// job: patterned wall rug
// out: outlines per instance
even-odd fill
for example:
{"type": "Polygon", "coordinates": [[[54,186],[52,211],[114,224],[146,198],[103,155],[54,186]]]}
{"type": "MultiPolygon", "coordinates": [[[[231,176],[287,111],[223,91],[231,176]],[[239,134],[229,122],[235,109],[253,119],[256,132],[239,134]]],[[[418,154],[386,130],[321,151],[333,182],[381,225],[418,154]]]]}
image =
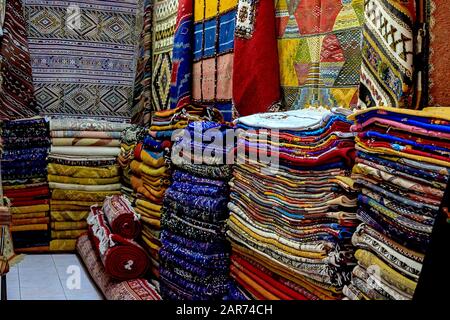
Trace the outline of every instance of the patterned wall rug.
{"type": "Polygon", "coordinates": [[[29,23],[28,34],[37,106],[42,114],[53,115],[83,115],[114,118],[129,118],[132,104],[135,67],[135,55],[140,29],[137,25],[137,0],[116,0],[112,1],[86,0],[67,1],[39,0],[25,0],[25,18],[29,23]]]}
{"type": "Polygon", "coordinates": [[[359,76],[361,65],[361,33],[363,21],[363,12],[364,4],[363,0],[301,0],[277,0],[276,9],[277,28],[283,105],[284,109],[296,109],[312,105],[353,107],[357,105],[358,99],[359,76]]]}
{"type": "Polygon", "coordinates": [[[174,39],[178,8],[178,0],[154,0],[153,21],[153,64],[152,87],[152,110],[156,111],[159,110],[169,109],[170,105],[170,101],[169,97],[172,69],[172,55],[174,39]]]}
{"type": "Polygon", "coordinates": [[[1,0],[0,11],[0,120],[34,116],[36,113],[33,96],[32,74],[26,34],[26,22],[23,17],[23,8],[20,0],[11,0],[7,2],[1,0]]]}

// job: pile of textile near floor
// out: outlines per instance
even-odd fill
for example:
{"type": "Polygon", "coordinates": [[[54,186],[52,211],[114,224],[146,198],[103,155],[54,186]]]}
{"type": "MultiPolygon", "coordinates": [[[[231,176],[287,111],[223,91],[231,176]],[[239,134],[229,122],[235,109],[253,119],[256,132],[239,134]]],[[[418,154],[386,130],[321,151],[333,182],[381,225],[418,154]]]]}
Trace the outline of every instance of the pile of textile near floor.
{"type": "Polygon", "coordinates": [[[354,151],[354,138],[350,130],[351,123],[346,119],[347,111],[338,109],[333,111],[320,108],[311,108],[295,111],[259,114],[237,119],[238,140],[236,164],[233,171],[229,208],[230,212],[228,236],[232,244],[231,274],[247,297],[258,299],[342,299],[342,288],[348,280],[354,264],[350,239],[357,224],[356,213],[356,193],[353,189],[349,171],[353,164],[354,151]]]}
{"type": "Polygon", "coordinates": [[[167,191],[164,200],[163,212],[161,224],[162,228],[161,239],[162,246],[160,253],[161,264],[160,269],[160,292],[164,299],[177,300],[219,300],[225,298],[230,290],[229,263],[230,248],[225,236],[225,226],[228,215],[227,206],[229,199],[229,191],[227,183],[231,176],[231,166],[224,161],[228,155],[234,151],[234,139],[229,147],[219,144],[212,155],[209,145],[211,138],[203,139],[207,132],[212,129],[219,135],[225,137],[225,133],[229,126],[213,122],[190,122],[182,137],[178,138],[172,150],[172,162],[174,166],[173,183],[167,191]]]}
{"type": "Polygon", "coordinates": [[[77,249],[92,277],[107,299],[114,300],[157,300],[161,299],[154,286],[142,278],[146,273],[149,267],[149,259],[146,252],[135,240],[140,236],[141,226],[138,215],[132,207],[128,199],[124,196],[113,195],[105,198],[102,206],[92,206],[87,221],[89,228],[88,235],[82,235],[77,241],[77,249]]]}
{"type": "Polygon", "coordinates": [[[102,202],[107,195],[120,194],[121,185],[120,180],[120,171],[116,159],[120,152],[120,142],[121,132],[127,128],[130,124],[90,119],[55,118],[50,120],[50,134],[53,141],[48,159],[48,179],[51,192],[51,236],[50,251],[74,251],[76,238],[87,230],[86,218],[89,213],[90,206],[102,202]]]}
{"type": "Polygon", "coordinates": [[[356,184],[361,190],[358,200],[358,218],[363,222],[353,236],[352,241],[357,250],[355,254],[358,264],[353,270],[351,284],[345,287],[344,291],[348,299],[356,300],[365,299],[380,299],[409,300],[413,298],[436,217],[449,179],[450,169],[450,108],[428,108],[421,111],[417,111],[388,108],[371,108],[351,116],[357,123],[351,128],[357,132],[357,146],[356,163],[353,169],[353,175],[356,184]]]}
{"type": "Polygon", "coordinates": [[[134,158],[134,154],[136,146],[138,142],[142,141],[144,136],[145,136],[146,130],[144,127],[137,125],[133,125],[122,132],[121,139],[120,149],[120,153],[118,157],[118,163],[121,169],[121,175],[120,173],[122,187],[121,188],[122,194],[126,195],[130,200],[134,201],[135,195],[131,183],[132,172],[131,167],[131,163],[134,158]]]}
{"type": "Polygon", "coordinates": [[[174,119],[172,123],[171,120],[175,111],[163,111],[153,113],[151,121],[156,123],[153,128],[153,131],[146,130],[144,136],[138,142],[134,150],[134,157],[130,165],[132,174],[131,179],[131,184],[136,196],[134,203],[135,209],[141,216],[143,228],[141,239],[141,243],[148,253],[150,257],[152,274],[159,279],[159,257],[158,253],[161,246],[160,241],[160,224],[162,201],[166,190],[170,183],[170,164],[168,160],[170,156],[171,140],[172,129],[166,125],[176,126],[180,119],[174,119]],[[158,121],[164,121],[164,127],[158,126],[158,121]]]}
{"type": "Polygon", "coordinates": [[[154,112],[151,119],[151,126],[142,140],[138,142],[134,150],[134,157],[130,165],[132,173],[131,180],[131,184],[136,195],[134,202],[135,210],[140,214],[143,228],[141,241],[142,245],[150,255],[151,261],[151,269],[156,279],[159,278],[160,259],[159,255],[159,251],[161,247],[160,236],[161,212],[163,199],[167,189],[171,182],[171,173],[170,152],[172,144],[172,135],[178,130],[185,128],[189,122],[218,116],[218,112],[206,108],[187,105],[187,106],[170,110],[154,112]]]}
{"type": "Polygon", "coordinates": [[[3,149],[1,165],[2,182],[4,194],[9,200],[11,208],[12,218],[11,230],[15,247],[17,252],[44,252],[49,250],[49,189],[47,181],[47,167],[46,160],[50,143],[48,123],[45,118],[32,118],[28,119],[7,121],[2,123],[2,143],[3,149]]]}

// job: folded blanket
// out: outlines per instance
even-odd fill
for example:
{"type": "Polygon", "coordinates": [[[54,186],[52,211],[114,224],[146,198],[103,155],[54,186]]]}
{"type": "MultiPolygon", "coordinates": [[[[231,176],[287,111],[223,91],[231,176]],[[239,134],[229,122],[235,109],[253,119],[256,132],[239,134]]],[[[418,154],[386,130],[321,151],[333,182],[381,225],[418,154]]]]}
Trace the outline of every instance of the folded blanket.
{"type": "Polygon", "coordinates": [[[83,235],[78,239],[76,247],[78,252],[91,276],[105,296],[109,300],[161,300],[161,298],[154,287],[147,280],[141,279],[136,279],[122,282],[115,280],[109,275],[106,272],[101,260],[97,255],[88,235],[83,235]]]}
{"type": "Polygon", "coordinates": [[[49,182],[66,184],[89,185],[104,185],[115,184],[119,182],[120,180],[120,176],[117,176],[109,178],[76,178],[67,176],[59,175],[55,175],[49,174],[48,176],[48,180],[49,182]]]}
{"type": "Polygon", "coordinates": [[[54,230],[72,230],[83,229],[87,230],[87,226],[88,226],[86,221],[79,221],[77,222],[52,222],[51,224],[51,228],[54,230]]]}
{"type": "Polygon", "coordinates": [[[52,193],[52,199],[57,200],[85,201],[103,201],[106,196],[117,194],[120,194],[120,191],[98,191],[94,192],[86,191],[70,190],[58,189],[54,189],[52,193]]]}
{"type": "Polygon", "coordinates": [[[51,163],[48,166],[48,174],[51,175],[67,176],[75,178],[107,178],[116,177],[120,175],[119,170],[119,166],[115,165],[104,167],[94,167],[72,166],[63,165],[51,163]]]}
{"type": "Polygon", "coordinates": [[[51,217],[52,221],[58,222],[75,221],[80,221],[85,220],[88,216],[90,211],[89,210],[81,211],[72,211],[68,210],[64,211],[58,211],[52,210],[51,213],[51,217]]]}
{"type": "Polygon", "coordinates": [[[50,150],[51,154],[69,155],[86,156],[92,155],[95,156],[118,156],[120,152],[120,147],[107,147],[85,146],[52,146],[50,150]]]}
{"type": "Polygon", "coordinates": [[[41,205],[36,205],[17,207],[11,207],[10,210],[12,214],[21,214],[32,213],[49,211],[50,209],[49,205],[47,204],[39,204],[41,205]]]}
{"type": "Polygon", "coordinates": [[[116,234],[112,233],[106,221],[105,216],[99,207],[93,206],[87,221],[89,225],[89,234],[92,242],[101,259],[107,273],[111,275],[114,279],[123,280],[136,279],[145,274],[149,266],[149,259],[144,249],[138,244],[132,240],[126,239],[116,234]]]}
{"type": "Polygon", "coordinates": [[[98,131],[78,131],[66,130],[64,131],[51,131],[50,134],[52,138],[80,138],[103,139],[120,139],[121,137],[121,131],[110,131],[106,132],[98,131]]]}
{"type": "Polygon", "coordinates": [[[43,231],[48,230],[48,224],[46,223],[44,224],[34,224],[16,225],[12,225],[10,228],[11,232],[28,231],[43,231]]]}
{"type": "Polygon", "coordinates": [[[49,182],[49,187],[52,189],[76,190],[81,191],[118,191],[122,188],[120,183],[113,184],[97,185],[89,185],[75,184],[61,183],[53,182],[49,182]]]}
{"type": "Polygon", "coordinates": [[[139,234],[141,230],[139,219],[139,215],[135,212],[130,203],[124,196],[114,195],[115,196],[106,197],[103,205],[102,210],[108,222],[112,232],[125,238],[130,239],[135,239],[139,234]]]}
{"type": "Polygon", "coordinates": [[[116,131],[121,131],[126,129],[131,125],[127,123],[115,122],[93,119],[88,119],[66,118],[58,118],[56,119],[51,119],[50,124],[50,131],[98,131],[103,132],[116,131]]]}
{"type": "Polygon", "coordinates": [[[50,220],[49,217],[32,218],[18,219],[14,217],[13,217],[12,221],[12,225],[18,226],[20,225],[39,224],[48,224],[50,220]]]}
{"type": "Polygon", "coordinates": [[[119,147],[120,145],[120,140],[116,139],[100,138],[101,139],[93,138],[52,138],[52,145],[55,146],[88,146],[115,147],[119,147]]]}

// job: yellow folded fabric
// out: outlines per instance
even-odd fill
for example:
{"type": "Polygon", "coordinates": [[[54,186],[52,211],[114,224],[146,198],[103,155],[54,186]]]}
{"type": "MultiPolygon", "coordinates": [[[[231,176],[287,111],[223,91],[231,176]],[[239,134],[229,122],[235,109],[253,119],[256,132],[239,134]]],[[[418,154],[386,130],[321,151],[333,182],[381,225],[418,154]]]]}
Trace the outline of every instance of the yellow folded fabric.
{"type": "Polygon", "coordinates": [[[142,149],[139,156],[143,163],[153,168],[159,168],[165,166],[165,158],[163,157],[157,159],[153,158],[150,154],[143,149],[142,149]]]}
{"type": "Polygon", "coordinates": [[[54,230],[76,230],[83,229],[87,230],[88,226],[88,225],[86,221],[78,221],[76,222],[70,221],[68,222],[52,222],[51,224],[51,228],[54,230]]]}
{"type": "Polygon", "coordinates": [[[376,268],[376,276],[380,276],[383,280],[399,289],[404,292],[412,296],[414,293],[417,286],[417,283],[401,274],[393,269],[372,253],[366,250],[358,249],[355,253],[355,257],[362,266],[366,269],[370,268],[372,269],[376,268]]]}
{"type": "Polygon", "coordinates": [[[141,218],[142,222],[150,225],[156,228],[160,229],[160,220],[158,219],[149,218],[144,216],[141,216],[141,218]]]}
{"type": "Polygon", "coordinates": [[[55,175],[59,175],[72,177],[77,178],[108,178],[115,177],[120,175],[119,167],[118,165],[114,165],[103,167],[94,167],[72,166],[64,165],[53,163],[48,163],[48,174],[55,175]]]}
{"type": "Polygon", "coordinates": [[[104,185],[118,183],[120,180],[120,176],[108,178],[76,178],[67,176],[57,175],[53,175],[49,174],[48,177],[48,181],[50,182],[63,183],[71,184],[90,185],[104,185]]]}
{"type": "Polygon", "coordinates": [[[79,221],[86,220],[90,212],[90,211],[87,210],[83,211],[69,211],[71,210],[63,211],[54,211],[52,210],[50,214],[51,214],[52,221],[60,222],[71,221],[79,221]]]}
{"type": "Polygon", "coordinates": [[[17,207],[12,207],[10,208],[11,214],[18,214],[35,213],[47,211],[51,210],[48,204],[42,204],[40,205],[25,206],[17,207]]]}
{"type": "Polygon", "coordinates": [[[18,214],[16,213],[12,215],[12,219],[23,219],[40,218],[45,217],[49,214],[46,212],[32,212],[34,213],[30,213],[18,214]]]}
{"type": "Polygon", "coordinates": [[[142,207],[148,209],[149,211],[160,212],[162,208],[162,206],[153,203],[142,199],[137,199],[136,202],[136,206],[142,207]]]}
{"type": "Polygon", "coordinates": [[[161,247],[157,244],[152,241],[151,238],[152,237],[149,237],[145,234],[143,234],[142,238],[145,243],[152,249],[158,251],[159,251],[161,247]]]}
{"type": "Polygon", "coordinates": [[[357,116],[373,111],[378,111],[376,110],[392,112],[394,113],[414,116],[440,119],[450,121],[450,107],[428,107],[421,110],[415,110],[398,108],[388,107],[374,107],[358,111],[348,116],[348,119],[355,120],[357,116]]]}
{"type": "Polygon", "coordinates": [[[58,240],[54,240],[50,241],[50,251],[57,252],[62,252],[60,251],[68,252],[75,251],[76,243],[77,239],[56,239],[58,240]]]}
{"type": "Polygon", "coordinates": [[[10,228],[11,232],[28,231],[39,231],[48,230],[48,224],[31,224],[27,225],[17,225],[19,226],[12,225],[10,228]]]}
{"type": "Polygon", "coordinates": [[[76,239],[81,235],[87,232],[87,230],[85,229],[81,229],[79,230],[75,230],[55,231],[51,230],[51,238],[54,239],[76,239]]]}
{"type": "Polygon", "coordinates": [[[149,218],[153,218],[160,219],[161,215],[161,213],[159,212],[152,211],[139,207],[135,207],[136,212],[142,216],[145,217],[149,218]]]}
{"type": "Polygon", "coordinates": [[[96,205],[100,203],[99,201],[81,201],[59,200],[50,200],[50,204],[52,212],[53,211],[83,211],[90,210],[91,205],[96,205]]]}
{"type": "Polygon", "coordinates": [[[150,176],[157,177],[161,177],[168,176],[168,168],[165,166],[156,169],[136,160],[133,160],[130,165],[132,172],[139,176],[140,176],[144,174],[150,176]]]}
{"type": "Polygon", "coordinates": [[[57,200],[85,201],[103,201],[108,196],[117,194],[121,194],[121,191],[94,192],[84,191],[72,190],[54,189],[52,192],[52,199],[57,200]]]}

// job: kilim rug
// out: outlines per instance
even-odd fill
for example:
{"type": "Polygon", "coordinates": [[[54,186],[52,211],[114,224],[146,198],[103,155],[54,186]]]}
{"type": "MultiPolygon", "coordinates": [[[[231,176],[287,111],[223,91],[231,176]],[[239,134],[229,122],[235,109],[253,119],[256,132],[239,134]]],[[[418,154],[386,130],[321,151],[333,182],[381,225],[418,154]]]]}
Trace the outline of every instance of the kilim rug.
{"type": "Polygon", "coordinates": [[[298,109],[308,106],[329,106],[356,107],[358,100],[358,90],[360,78],[361,60],[361,44],[364,0],[277,0],[276,7],[277,30],[283,109],[298,109]]]}
{"type": "Polygon", "coordinates": [[[232,82],[234,54],[234,38],[236,19],[237,0],[194,0],[194,55],[192,93],[192,100],[200,104],[213,106],[222,112],[226,121],[231,121],[232,117],[232,82]]]}
{"type": "Polygon", "coordinates": [[[169,95],[172,72],[172,54],[177,16],[178,8],[178,0],[155,0],[153,14],[153,63],[152,92],[152,110],[156,111],[161,110],[169,109],[170,105],[169,95]]]}
{"type": "Polygon", "coordinates": [[[148,122],[150,118],[151,102],[151,86],[152,64],[152,20],[153,4],[152,0],[145,0],[143,4],[142,25],[142,30],[140,35],[139,46],[137,56],[137,61],[134,90],[134,98],[132,110],[132,122],[143,125],[148,122]]]}
{"type": "Polygon", "coordinates": [[[42,114],[53,115],[77,115],[100,116],[114,118],[129,118],[131,114],[135,68],[135,55],[139,32],[137,22],[138,0],[87,0],[65,1],[41,0],[24,0],[26,19],[29,23],[28,33],[33,70],[33,78],[36,94],[37,106],[42,114]]]}
{"type": "Polygon", "coordinates": [[[3,5],[0,9],[0,24],[3,23],[0,34],[0,120],[12,119],[28,117],[36,115],[34,108],[32,74],[28,49],[26,26],[26,21],[23,15],[23,9],[21,1],[17,0],[11,0],[6,2],[2,1],[3,5]]]}
{"type": "Polygon", "coordinates": [[[392,0],[366,0],[364,11],[365,22],[363,34],[361,83],[359,99],[359,105],[368,107],[383,106],[411,108],[413,103],[414,44],[415,0],[406,0],[402,1],[392,0]]]}
{"type": "Polygon", "coordinates": [[[448,80],[448,64],[450,60],[450,46],[449,42],[450,36],[450,22],[449,18],[450,12],[450,1],[442,0],[426,0],[427,4],[426,8],[428,17],[430,42],[429,71],[429,105],[436,106],[450,106],[450,83],[448,80]]]}

